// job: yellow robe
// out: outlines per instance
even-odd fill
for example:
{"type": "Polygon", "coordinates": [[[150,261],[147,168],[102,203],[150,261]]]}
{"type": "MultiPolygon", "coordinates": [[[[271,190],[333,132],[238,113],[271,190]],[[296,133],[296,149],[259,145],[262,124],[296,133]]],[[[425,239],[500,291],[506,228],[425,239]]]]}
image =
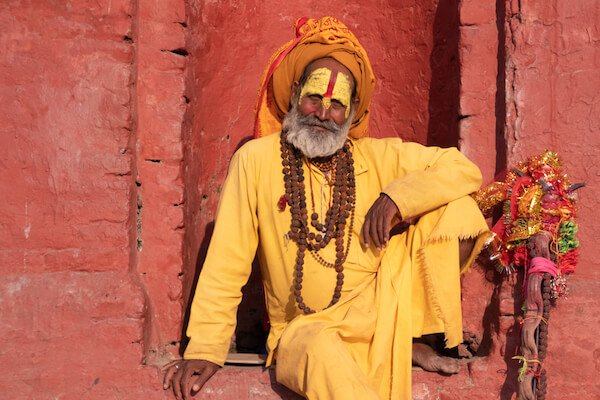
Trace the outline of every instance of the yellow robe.
{"type": "MultiPolygon", "coordinates": [[[[329,309],[307,316],[300,314],[291,291],[296,251],[296,244],[285,239],[292,219],[288,208],[283,212],[278,209],[279,198],[285,193],[280,153],[279,135],[271,135],[248,142],[233,155],[218,209],[215,228],[193,301],[187,334],[191,338],[184,355],[185,359],[204,359],[223,365],[236,324],[236,310],[241,300],[241,288],[248,280],[254,255],[258,252],[271,328],[267,341],[268,364],[275,358],[277,380],[310,399],[342,399],[411,398],[411,338],[434,332],[444,332],[449,348],[462,342],[458,248],[458,239],[476,237],[487,230],[487,225],[468,194],[477,190],[481,182],[480,171],[455,148],[444,149],[403,142],[399,139],[379,139],[365,138],[352,141],[356,186],[356,215],[352,235],[352,243],[344,268],[345,281],[340,302],[329,309]],[[419,222],[403,234],[392,237],[386,248],[380,252],[361,243],[360,232],[367,211],[382,192],[390,196],[405,219],[422,214],[419,222]]],[[[318,263],[306,253],[302,294],[306,304],[317,311],[329,304],[336,282],[335,271],[318,263]]],[[[306,202],[321,216],[329,203],[331,191],[322,173],[316,168],[305,163],[306,202]]],[[[336,259],[333,241],[319,253],[328,261],[336,259]]]]}

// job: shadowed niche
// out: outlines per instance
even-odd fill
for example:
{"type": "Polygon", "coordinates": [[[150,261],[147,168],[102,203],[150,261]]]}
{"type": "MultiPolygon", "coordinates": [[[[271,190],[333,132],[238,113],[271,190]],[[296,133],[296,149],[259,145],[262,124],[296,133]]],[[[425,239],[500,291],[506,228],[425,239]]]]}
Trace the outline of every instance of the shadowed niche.
{"type": "Polygon", "coordinates": [[[459,4],[457,0],[450,1],[440,1],[436,10],[433,26],[433,48],[430,57],[431,78],[428,108],[429,117],[427,133],[427,145],[445,147],[458,146],[459,137],[460,65],[458,48],[459,40],[459,4]]]}

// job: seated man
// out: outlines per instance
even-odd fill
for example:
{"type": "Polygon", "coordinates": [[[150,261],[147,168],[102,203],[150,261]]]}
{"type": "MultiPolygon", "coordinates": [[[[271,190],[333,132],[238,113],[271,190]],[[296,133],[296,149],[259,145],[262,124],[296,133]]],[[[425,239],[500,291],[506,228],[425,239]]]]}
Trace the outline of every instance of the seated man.
{"type": "MultiPolygon", "coordinates": [[[[169,364],[165,377],[165,389],[172,386],[177,398],[185,398],[198,391],[225,361],[236,321],[236,311],[257,250],[271,327],[267,342],[268,364],[276,363],[276,380],[309,399],[409,399],[411,395],[411,357],[426,369],[450,373],[459,370],[455,359],[441,357],[423,343],[412,345],[412,338],[435,333],[444,333],[447,347],[454,347],[462,341],[459,240],[470,239],[470,248],[488,226],[469,194],[480,188],[481,172],[457,150],[426,147],[396,139],[373,139],[366,137],[369,105],[375,82],[367,55],[352,33],[335,18],[297,21],[297,39],[277,51],[266,71],[258,106],[256,129],[258,138],[245,144],[233,156],[220,201],[213,236],[194,297],[188,331],[190,341],[183,360],[169,364]]],[[[462,261],[468,264],[472,252],[468,252],[462,261]]]]}

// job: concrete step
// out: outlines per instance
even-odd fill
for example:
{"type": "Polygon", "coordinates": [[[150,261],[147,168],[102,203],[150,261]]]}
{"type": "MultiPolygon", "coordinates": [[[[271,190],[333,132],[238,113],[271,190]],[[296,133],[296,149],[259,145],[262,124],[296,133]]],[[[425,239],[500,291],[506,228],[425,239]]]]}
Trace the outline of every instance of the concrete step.
{"type": "Polygon", "coordinates": [[[198,398],[209,400],[213,399],[226,400],[253,400],[257,399],[264,400],[299,400],[303,398],[281,385],[276,383],[274,367],[270,368],[265,368],[261,366],[238,366],[226,365],[214,375],[203,389],[198,398]]]}

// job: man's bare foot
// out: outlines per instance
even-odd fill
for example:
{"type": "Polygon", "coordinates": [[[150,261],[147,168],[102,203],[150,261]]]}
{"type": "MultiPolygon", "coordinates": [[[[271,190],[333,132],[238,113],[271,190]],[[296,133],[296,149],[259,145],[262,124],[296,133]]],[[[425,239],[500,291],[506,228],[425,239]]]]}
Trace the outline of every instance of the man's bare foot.
{"type": "Polygon", "coordinates": [[[434,372],[438,372],[446,374],[454,374],[459,372],[459,364],[457,359],[441,356],[436,353],[432,347],[424,343],[413,342],[412,351],[412,359],[413,365],[419,366],[427,371],[434,372]]]}

